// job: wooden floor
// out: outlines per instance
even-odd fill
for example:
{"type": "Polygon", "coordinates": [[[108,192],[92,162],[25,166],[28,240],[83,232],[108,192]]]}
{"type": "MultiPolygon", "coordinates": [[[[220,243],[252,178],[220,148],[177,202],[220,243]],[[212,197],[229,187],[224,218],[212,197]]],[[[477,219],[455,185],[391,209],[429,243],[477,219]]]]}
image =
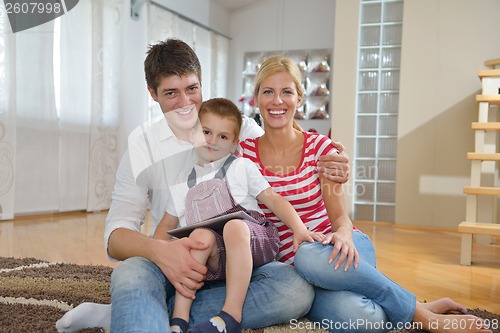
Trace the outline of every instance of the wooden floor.
{"type": "MultiPolygon", "coordinates": [[[[450,297],[470,308],[479,308],[500,314],[500,246],[483,243],[474,245],[473,266],[463,266],[459,265],[460,249],[460,235],[452,230],[405,227],[382,223],[364,223],[355,224],[372,238],[377,252],[378,268],[390,278],[416,294],[418,299],[430,301],[442,297],[450,297]]],[[[72,213],[19,218],[12,221],[0,221],[0,256],[9,257],[33,257],[49,261],[83,264],[98,264],[112,266],[118,265],[109,261],[104,251],[103,240],[104,221],[106,213],[72,213]]],[[[145,225],[144,233],[151,230],[152,225],[149,219],[145,225]]]]}

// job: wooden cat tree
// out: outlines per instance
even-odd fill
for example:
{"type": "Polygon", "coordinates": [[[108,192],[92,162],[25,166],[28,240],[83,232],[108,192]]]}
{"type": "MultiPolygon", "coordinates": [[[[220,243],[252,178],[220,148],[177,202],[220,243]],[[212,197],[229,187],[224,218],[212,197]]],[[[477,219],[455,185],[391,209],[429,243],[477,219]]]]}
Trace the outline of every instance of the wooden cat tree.
{"type": "Polygon", "coordinates": [[[462,233],[461,252],[461,257],[460,261],[462,265],[471,265],[472,255],[473,235],[480,235],[500,236],[500,224],[496,223],[497,208],[496,197],[500,196],[500,187],[497,183],[498,175],[498,165],[500,161],[500,154],[498,150],[498,134],[500,130],[500,123],[497,116],[489,113],[498,112],[491,107],[500,105],[500,58],[485,61],[487,69],[478,71],[478,75],[481,80],[482,86],[482,93],[476,96],[476,100],[479,104],[478,122],[472,122],[472,128],[475,132],[475,151],[467,153],[467,157],[471,162],[471,185],[464,187],[464,192],[467,196],[466,203],[466,221],[459,224],[458,231],[462,233]],[[493,222],[487,223],[478,221],[478,196],[495,196],[491,202],[493,222]],[[493,186],[489,187],[482,185],[488,177],[484,162],[494,163],[493,186]]]}

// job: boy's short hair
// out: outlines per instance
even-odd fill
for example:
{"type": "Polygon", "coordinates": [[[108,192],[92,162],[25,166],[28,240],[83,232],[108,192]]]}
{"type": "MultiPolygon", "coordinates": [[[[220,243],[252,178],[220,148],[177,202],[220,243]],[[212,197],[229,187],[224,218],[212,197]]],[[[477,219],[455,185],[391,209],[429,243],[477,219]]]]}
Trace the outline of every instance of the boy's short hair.
{"type": "Polygon", "coordinates": [[[211,113],[234,122],[236,126],[235,127],[235,137],[238,139],[243,120],[241,112],[235,104],[231,100],[224,98],[212,98],[202,103],[199,113],[200,120],[202,116],[207,113],[211,113]]]}
{"type": "Polygon", "coordinates": [[[190,46],[186,43],[178,39],[172,38],[149,46],[144,64],[145,79],[148,86],[156,92],[161,79],[168,76],[183,76],[191,74],[195,74],[198,78],[201,85],[201,66],[198,57],[190,46]]]}

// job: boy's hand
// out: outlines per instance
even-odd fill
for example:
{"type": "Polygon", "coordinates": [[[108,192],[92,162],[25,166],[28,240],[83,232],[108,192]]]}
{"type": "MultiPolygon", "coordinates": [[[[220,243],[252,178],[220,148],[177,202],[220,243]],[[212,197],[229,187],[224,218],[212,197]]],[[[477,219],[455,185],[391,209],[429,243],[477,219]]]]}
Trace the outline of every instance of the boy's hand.
{"type": "Polygon", "coordinates": [[[326,240],[326,236],[323,234],[314,232],[307,230],[304,232],[294,233],[293,240],[293,250],[295,253],[298,249],[300,244],[304,242],[308,242],[312,243],[315,241],[322,242],[326,240]]]}

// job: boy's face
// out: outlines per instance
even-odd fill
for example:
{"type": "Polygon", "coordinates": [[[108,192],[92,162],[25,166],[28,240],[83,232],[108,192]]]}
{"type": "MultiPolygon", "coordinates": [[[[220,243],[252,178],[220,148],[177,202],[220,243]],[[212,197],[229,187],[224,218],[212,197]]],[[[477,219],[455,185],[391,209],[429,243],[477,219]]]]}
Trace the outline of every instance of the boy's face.
{"type": "Polygon", "coordinates": [[[190,74],[183,76],[166,76],[161,79],[156,91],[149,87],[148,89],[152,98],[159,103],[161,109],[165,116],[167,122],[177,136],[179,131],[191,130],[197,122],[198,118],[198,111],[202,103],[202,93],[201,84],[198,78],[195,74],[190,74]]]}
{"type": "Polygon", "coordinates": [[[236,126],[235,122],[229,119],[207,112],[200,119],[202,131],[198,130],[195,136],[194,142],[200,164],[206,164],[220,159],[230,153],[234,153],[237,147],[239,141],[236,135],[236,126]]]}

